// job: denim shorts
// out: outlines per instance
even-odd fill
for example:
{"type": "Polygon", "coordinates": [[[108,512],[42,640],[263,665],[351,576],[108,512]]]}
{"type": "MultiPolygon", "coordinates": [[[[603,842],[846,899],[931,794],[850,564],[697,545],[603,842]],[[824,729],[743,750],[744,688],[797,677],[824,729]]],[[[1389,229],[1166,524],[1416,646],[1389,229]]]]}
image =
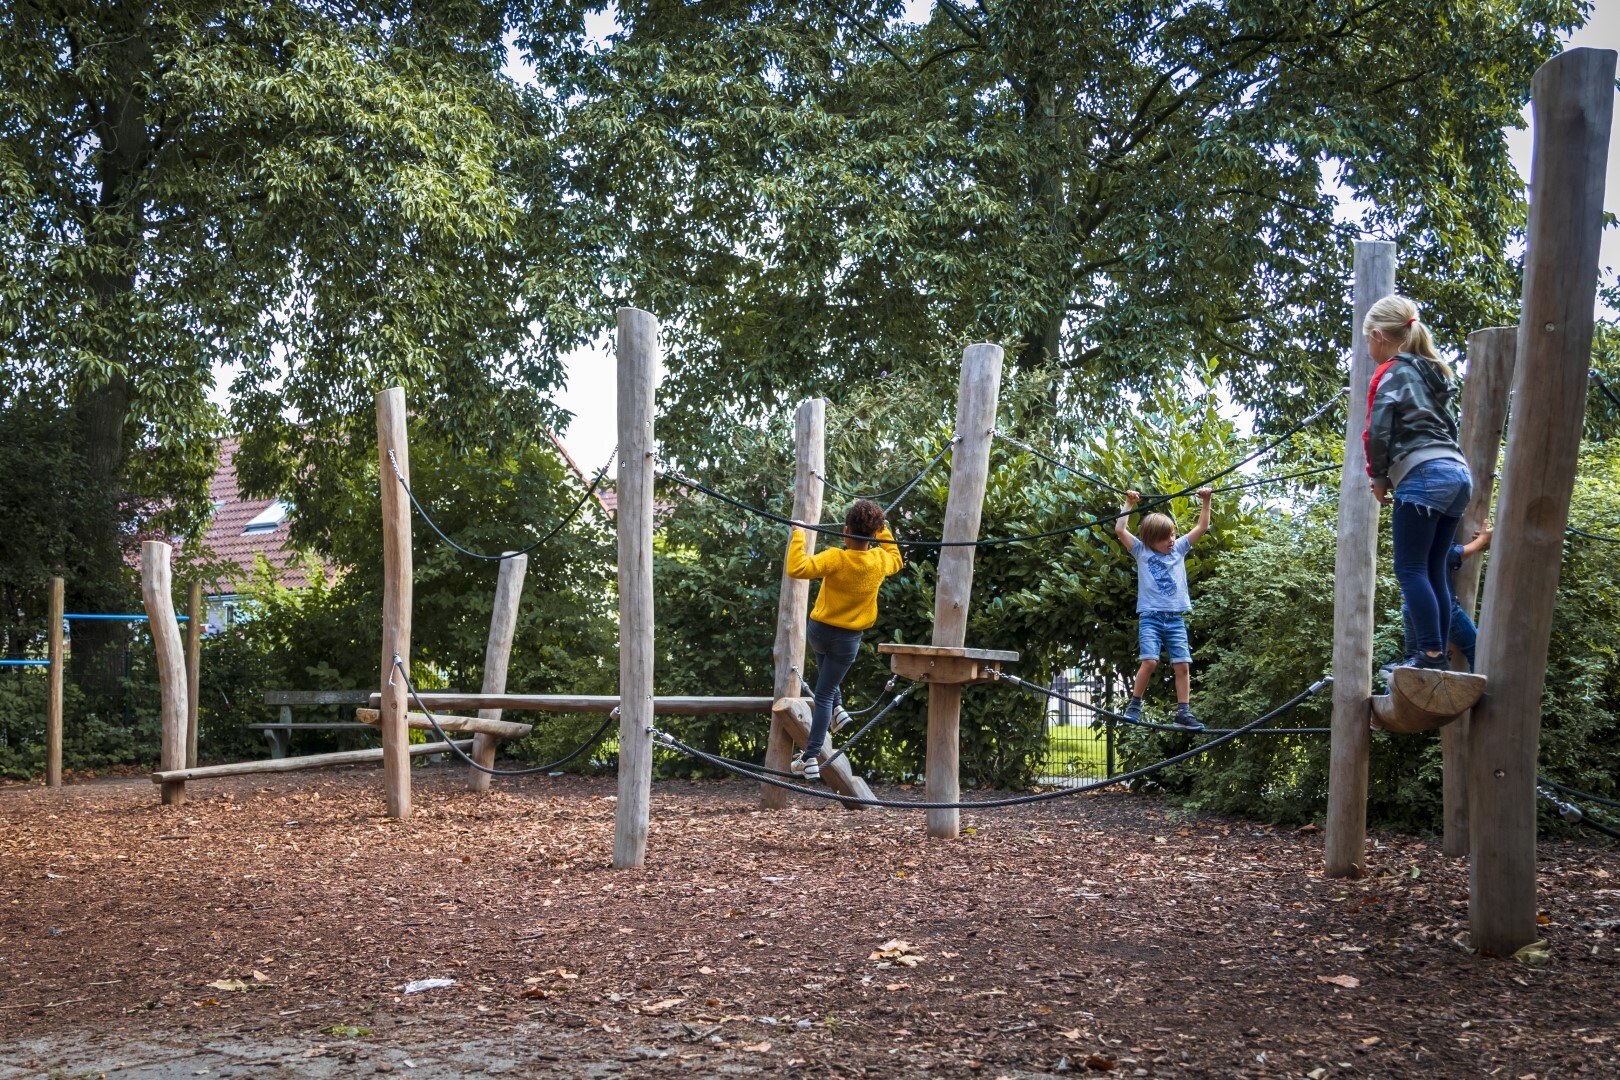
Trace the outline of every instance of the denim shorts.
{"type": "Polygon", "coordinates": [[[1177,612],[1144,612],[1139,615],[1139,660],[1158,660],[1163,651],[1169,650],[1172,663],[1192,663],[1189,640],[1183,615],[1177,612]]]}
{"type": "Polygon", "coordinates": [[[1457,460],[1441,458],[1423,462],[1414,467],[1400,482],[1393,495],[1394,500],[1430,509],[1445,517],[1461,517],[1471,497],[1472,491],[1471,475],[1467,466],[1457,460]]]}

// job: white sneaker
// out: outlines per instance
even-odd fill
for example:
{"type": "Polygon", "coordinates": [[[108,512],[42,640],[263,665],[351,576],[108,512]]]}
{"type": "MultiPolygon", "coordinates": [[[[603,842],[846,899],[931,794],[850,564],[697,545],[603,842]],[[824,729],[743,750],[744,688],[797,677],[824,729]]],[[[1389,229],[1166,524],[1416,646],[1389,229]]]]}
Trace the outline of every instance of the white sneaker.
{"type": "Polygon", "coordinates": [[[853,718],[844,706],[840,705],[835,707],[830,724],[829,733],[836,733],[843,729],[853,718]]]}
{"type": "Polygon", "coordinates": [[[802,756],[791,764],[792,771],[800,774],[808,781],[818,781],[820,777],[820,765],[818,756],[806,758],[802,756]]]}

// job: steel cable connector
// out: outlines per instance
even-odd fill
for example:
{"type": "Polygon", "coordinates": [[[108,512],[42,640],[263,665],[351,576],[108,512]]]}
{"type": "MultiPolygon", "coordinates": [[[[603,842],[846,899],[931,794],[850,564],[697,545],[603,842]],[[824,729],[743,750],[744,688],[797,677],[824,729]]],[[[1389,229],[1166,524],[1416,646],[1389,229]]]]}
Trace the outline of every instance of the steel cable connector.
{"type": "Polygon", "coordinates": [[[477,559],[491,561],[501,561],[530,553],[550,541],[576,517],[599,487],[617,454],[616,446],[607,462],[597,474],[580,499],[551,530],[528,546],[520,550],[495,554],[489,554],[471,551],[452,540],[437,524],[422,505],[406,482],[398,465],[394,449],[388,450],[388,458],[395,474],[411,503],[433,532],[452,548],[466,556],[477,559]]]}
{"type": "Polygon", "coordinates": [[[1620,802],[1577,789],[1551,780],[1542,776],[1537,776],[1538,784],[1543,785],[1566,795],[1599,805],[1620,809],[1620,802]]]}
{"type": "MultiPolygon", "coordinates": [[[[992,677],[996,681],[1006,681],[1030,691],[1089,710],[1096,714],[1126,725],[1164,731],[1173,731],[1188,734],[1227,734],[1241,729],[1229,728],[1188,728],[1143,720],[1108,710],[1094,704],[1065,695],[1006,672],[998,672],[992,677]]],[[[1331,728],[1313,728],[1261,729],[1250,732],[1254,734],[1331,734],[1331,728]]]]}
{"type": "Polygon", "coordinates": [[[595,743],[620,714],[620,710],[616,707],[608,713],[603,722],[582,744],[565,756],[547,764],[515,770],[499,770],[480,764],[453,742],[442,728],[434,714],[426,708],[405,670],[401,657],[397,653],[393,655],[393,664],[417,708],[424,714],[432,728],[453,752],[476,771],[495,777],[513,777],[529,775],[552,770],[573,760],[595,743]]]}
{"type": "Polygon", "coordinates": [[[1588,817],[1580,808],[1571,803],[1560,799],[1542,783],[1538,783],[1537,793],[1550,802],[1557,808],[1561,818],[1567,822],[1590,828],[1613,838],[1620,839],[1620,831],[1609,827],[1588,817]]]}
{"type": "Polygon", "coordinates": [[[1081,794],[1138,779],[1202,754],[1264,724],[1290,710],[1332,683],[1332,676],[1326,676],[1293,698],[1241,728],[1234,729],[1209,742],[1153,764],[1118,776],[1077,786],[1010,798],[971,801],[941,802],[864,799],[790,783],[728,764],[713,756],[689,746],[655,727],[648,730],[653,739],[661,745],[715,765],[737,775],[786,790],[843,804],[905,810],[962,809],[992,809],[1042,802],[1081,794]]]}

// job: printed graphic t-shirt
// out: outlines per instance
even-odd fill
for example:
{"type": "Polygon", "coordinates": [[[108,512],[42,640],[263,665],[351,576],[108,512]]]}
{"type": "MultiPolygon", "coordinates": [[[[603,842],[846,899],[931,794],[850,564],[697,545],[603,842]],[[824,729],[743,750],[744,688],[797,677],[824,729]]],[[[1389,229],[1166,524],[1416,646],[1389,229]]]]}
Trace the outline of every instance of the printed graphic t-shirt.
{"type": "Polygon", "coordinates": [[[1176,539],[1169,554],[1160,554],[1137,538],[1132,553],[1138,565],[1138,615],[1153,612],[1183,613],[1191,610],[1191,605],[1185,561],[1191,545],[1187,537],[1183,535],[1176,539]]]}

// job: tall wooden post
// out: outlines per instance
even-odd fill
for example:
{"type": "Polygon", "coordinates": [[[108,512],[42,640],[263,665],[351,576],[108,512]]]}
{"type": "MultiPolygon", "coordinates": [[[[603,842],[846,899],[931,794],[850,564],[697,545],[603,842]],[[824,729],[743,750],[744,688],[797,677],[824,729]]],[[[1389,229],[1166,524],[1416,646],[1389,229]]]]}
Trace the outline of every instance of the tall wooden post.
{"type": "MultiPolygon", "coordinates": [[[[500,563],[483,671],[482,694],[505,694],[509,664],[527,561],[527,554],[504,558],[500,563]]],[[[495,735],[479,733],[474,736],[471,758],[486,769],[494,766],[497,742],[495,735]]],[[[469,767],[469,788],[473,791],[488,791],[492,777],[488,773],[469,767]]],[[[483,719],[500,720],[502,709],[479,709],[478,716],[483,719]]]]}
{"type": "MultiPolygon", "coordinates": [[[[1466,375],[1463,386],[1459,441],[1470,468],[1474,491],[1459,526],[1458,540],[1465,542],[1488,520],[1494,495],[1496,466],[1507,412],[1516,351],[1517,327],[1498,327],[1475,331],[1468,339],[1466,375]]],[[[1443,853],[1460,858],[1468,854],[1467,760],[1466,751],[1470,717],[1466,714],[1441,729],[1443,764],[1443,853]]],[[[1455,576],[1456,601],[1472,619],[1475,615],[1482,556],[1476,555],[1467,560],[1455,576]]],[[[1452,648],[1452,668],[1467,671],[1467,658],[1452,648]]]]}
{"type": "Polygon", "coordinates": [[[1373,365],[1362,330],[1363,319],[1373,302],[1394,291],[1396,245],[1382,241],[1356,241],[1354,249],[1354,301],[1351,362],[1344,460],[1341,474],[1334,598],[1333,695],[1328,808],[1325,837],[1325,874],[1330,877],[1359,877],[1364,873],[1374,601],[1380,504],[1371,493],[1362,440],[1373,365]]]}
{"type": "Polygon", "coordinates": [[[1469,907],[1472,945],[1483,954],[1505,956],[1536,940],[1536,775],[1541,706],[1552,619],[1585,410],[1616,62],[1614,51],[1576,48],[1554,58],[1539,68],[1532,83],[1533,141],[1530,206],[1517,364],[1492,555],[1486,579],[1478,654],[1488,689],[1473,713],[1468,742],[1471,845],[1469,907]]]}
{"type": "MultiPolygon", "coordinates": [[[[773,658],[775,666],[774,696],[778,700],[802,695],[799,680],[804,673],[810,582],[788,577],[784,571],[780,593],[773,658]]],[[[809,523],[818,523],[822,514],[823,485],[819,477],[825,470],[825,401],[821,397],[803,400],[797,409],[795,428],[796,466],[792,519],[809,523]]],[[[782,721],[773,716],[765,760],[766,768],[787,772],[793,755],[793,742],[782,721]]],[[[787,791],[762,783],[760,791],[760,806],[778,810],[786,805],[787,791]]],[[[819,534],[810,531],[806,537],[806,553],[814,553],[819,534]]]]}
{"type": "Polygon", "coordinates": [[[188,590],[186,646],[185,654],[187,694],[187,739],[185,767],[192,768],[197,766],[199,727],[200,647],[203,630],[202,586],[200,581],[192,581],[188,590]]]}
{"type": "Polygon", "coordinates": [[[49,789],[62,785],[64,658],[64,578],[52,577],[50,587],[48,609],[48,685],[46,739],[46,784],[49,789]]]}
{"type": "Polygon", "coordinates": [[[393,665],[396,654],[409,667],[413,585],[410,504],[400,482],[410,483],[406,402],[403,389],[395,386],[376,395],[380,497],[383,543],[383,588],[379,726],[383,748],[386,816],[407,819],[413,812],[407,722],[408,700],[404,677],[393,665]]]}
{"type": "Polygon", "coordinates": [[[653,560],[654,399],[658,364],[656,319],[645,311],[624,306],[617,311],[618,415],[619,453],[617,495],[620,649],[620,737],[613,862],[614,868],[631,868],[643,865],[648,832],[652,752],[654,651],[653,560]]]}
{"type": "MultiPolygon", "coordinates": [[[[942,541],[977,541],[988,474],[990,444],[995,423],[1003,356],[1002,347],[992,344],[978,344],[965,347],[960,380],[952,468],[942,541]]],[[[925,788],[927,801],[952,802],[959,800],[960,685],[930,685],[925,788]]],[[[963,648],[971,597],[975,550],[972,546],[941,547],[936,580],[936,601],[932,645],[963,648]]],[[[927,810],[927,833],[933,837],[954,838],[959,835],[959,810],[927,810]]]]}
{"type": "MultiPolygon", "coordinates": [[[[144,541],[141,552],[141,574],[143,598],[155,650],[161,697],[161,738],[160,767],[164,771],[184,768],[187,740],[187,680],[183,648],[172,599],[171,548],[167,541],[144,541]]],[[[172,781],[161,784],[161,802],[167,805],[182,805],[185,800],[185,781],[172,781]]]]}

